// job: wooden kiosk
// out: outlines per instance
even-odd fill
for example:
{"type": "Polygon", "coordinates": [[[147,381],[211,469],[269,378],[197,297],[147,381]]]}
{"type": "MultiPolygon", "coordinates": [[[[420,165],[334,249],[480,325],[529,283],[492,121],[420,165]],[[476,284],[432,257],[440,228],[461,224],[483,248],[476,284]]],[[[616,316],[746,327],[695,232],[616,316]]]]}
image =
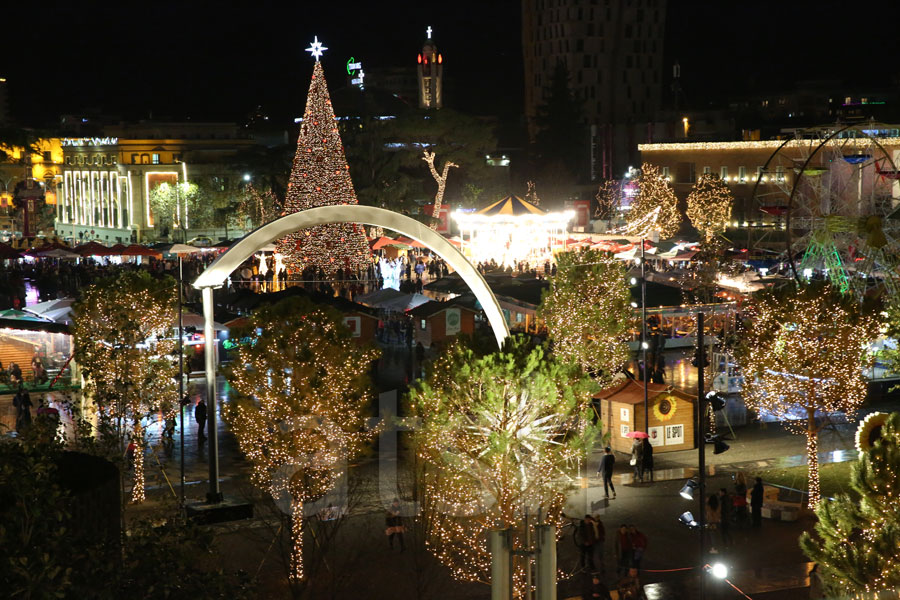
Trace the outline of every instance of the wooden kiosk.
{"type": "MultiPolygon", "coordinates": [[[[649,429],[649,438],[655,453],[691,449],[696,447],[694,441],[696,399],[685,393],[664,384],[648,383],[649,429]]],[[[630,453],[633,439],[626,436],[631,431],[644,430],[644,383],[629,378],[612,387],[599,391],[593,398],[601,420],[604,433],[609,432],[609,446],[615,451],[630,453]]]]}

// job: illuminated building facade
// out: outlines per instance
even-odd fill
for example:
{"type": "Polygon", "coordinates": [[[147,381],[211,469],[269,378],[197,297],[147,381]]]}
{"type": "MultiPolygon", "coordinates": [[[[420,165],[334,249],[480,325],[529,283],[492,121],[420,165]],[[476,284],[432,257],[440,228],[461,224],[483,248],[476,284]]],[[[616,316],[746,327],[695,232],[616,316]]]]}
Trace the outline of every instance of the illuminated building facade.
{"type": "MultiPolygon", "coordinates": [[[[177,187],[199,176],[222,172],[229,158],[240,151],[255,144],[253,140],[243,137],[237,125],[214,123],[139,123],[132,125],[104,128],[104,137],[62,139],[62,172],[56,230],[59,236],[76,241],[95,239],[109,243],[154,240],[168,237],[172,232],[158,229],[150,200],[152,190],[164,184],[177,187]]],[[[186,228],[191,229],[189,207],[176,196],[177,223],[186,228]]]]}
{"type": "Polygon", "coordinates": [[[429,26],[426,31],[427,38],[421,52],[417,56],[418,94],[420,108],[441,108],[443,103],[442,85],[443,81],[443,60],[432,37],[433,29],[429,26]]]}
{"type": "Polygon", "coordinates": [[[7,232],[2,237],[32,237],[36,235],[52,235],[53,221],[52,207],[57,203],[57,185],[61,178],[62,154],[61,141],[57,138],[43,138],[36,141],[36,152],[26,152],[21,148],[8,149],[8,160],[0,164],[0,231],[7,232]]]}

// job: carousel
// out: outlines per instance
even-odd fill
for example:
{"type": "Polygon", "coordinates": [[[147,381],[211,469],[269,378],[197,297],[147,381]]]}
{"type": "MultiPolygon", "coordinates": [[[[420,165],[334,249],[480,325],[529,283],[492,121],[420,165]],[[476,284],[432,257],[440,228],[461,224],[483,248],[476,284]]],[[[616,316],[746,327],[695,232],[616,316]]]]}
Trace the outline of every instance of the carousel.
{"type": "Polygon", "coordinates": [[[567,237],[567,225],[574,217],[574,211],[548,212],[516,196],[509,196],[475,212],[456,211],[453,216],[459,226],[463,252],[472,263],[495,261],[500,265],[513,267],[525,261],[531,267],[537,267],[552,259],[554,253],[564,249],[567,237]]]}

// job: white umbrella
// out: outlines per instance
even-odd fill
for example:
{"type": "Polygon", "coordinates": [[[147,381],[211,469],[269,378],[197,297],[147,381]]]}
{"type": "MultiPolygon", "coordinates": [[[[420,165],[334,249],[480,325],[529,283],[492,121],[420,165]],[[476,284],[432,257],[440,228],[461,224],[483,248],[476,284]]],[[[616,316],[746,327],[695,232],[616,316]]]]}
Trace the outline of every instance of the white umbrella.
{"type": "Polygon", "coordinates": [[[405,295],[388,300],[385,301],[376,305],[380,308],[397,311],[402,310],[409,310],[430,301],[431,299],[421,294],[415,293],[405,295]]]}
{"type": "Polygon", "coordinates": [[[78,254],[57,248],[53,248],[55,249],[37,253],[40,257],[44,257],[64,259],[76,259],[82,257],[78,254]]]}

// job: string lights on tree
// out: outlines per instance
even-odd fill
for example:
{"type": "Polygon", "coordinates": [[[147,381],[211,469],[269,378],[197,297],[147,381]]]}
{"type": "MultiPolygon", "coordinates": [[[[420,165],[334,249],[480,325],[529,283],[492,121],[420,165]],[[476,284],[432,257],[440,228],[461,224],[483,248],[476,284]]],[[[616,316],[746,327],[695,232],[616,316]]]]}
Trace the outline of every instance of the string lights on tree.
{"type": "Polygon", "coordinates": [[[249,224],[253,229],[273,220],[281,215],[281,202],[271,189],[260,190],[251,184],[247,184],[237,208],[238,217],[241,225],[249,224]]]}
{"type": "Polygon", "coordinates": [[[622,182],[617,180],[605,180],[599,186],[595,198],[597,202],[597,208],[594,214],[594,217],[601,220],[610,220],[614,218],[621,205],[623,190],[622,182]]]}
{"type": "MultiPolygon", "coordinates": [[[[320,206],[358,204],[352,182],[322,66],[319,59],[326,48],[316,39],[308,50],[316,59],[312,77],[285,200],[285,214],[320,206]]],[[[367,268],[371,257],[363,226],[358,224],[328,224],[306,229],[286,235],[277,242],[277,251],[283,255],[290,270],[298,272],[309,265],[330,273],[346,268],[354,270],[367,268]]]]}
{"type": "Polygon", "coordinates": [[[286,497],[290,501],[292,541],[290,579],[298,582],[304,578],[303,556],[304,504],[319,498],[331,490],[346,470],[347,463],[361,453],[378,430],[367,430],[371,362],[379,356],[377,350],[359,347],[341,323],[339,314],[321,309],[302,299],[290,299],[256,311],[250,319],[248,334],[253,337],[253,343],[241,345],[227,377],[238,395],[225,414],[241,450],[252,466],[251,481],[277,498],[286,497]]]}
{"type": "Polygon", "coordinates": [[[82,298],[74,307],[75,317],[74,336],[76,359],[86,375],[84,393],[98,406],[100,418],[116,426],[122,446],[128,431],[134,446],[134,481],[132,491],[132,502],[139,503],[145,499],[144,476],[144,430],[141,420],[161,411],[164,418],[172,418],[178,405],[176,380],[178,365],[173,327],[177,314],[176,283],[170,276],[156,281],[147,271],[123,271],[117,275],[99,280],[84,291],[82,298]]]}
{"type": "Polygon", "coordinates": [[[630,235],[641,237],[649,237],[653,232],[657,232],[660,238],[668,238],[674,236],[678,231],[682,220],[682,216],[678,209],[678,200],[667,179],[660,174],[658,168],[648,163],[644,163],[635,179],[638,190],[637,194],[628,213],[626,231],[630,235]]]}
{"type": "Polygon", "coordinates": [[[557,255],[557,275],[550,280],[550,288],[544,292],[538,315],[545,321],[554,345],[554,352],[563,360],[580,366],[585,373],[593,374],[600,385],[605,385],[628,359],[630,354],[626,339],[632,319],[632,310],[630,306],[630,292],[626,279],[627,272],[623,264],[608,253],[592,250],[585,250],[580,252],[565,252],[557,255]]]}
{"type": "MultiPolygon", "coordinates": [[[[495,529],[512,529],[514,544],[523,544],[525,514],[541,515],[546,524],[562,525],[565,494],[573,485],[572,474],[594,444],[599,431],[591,422],[590,400],[592,385],[574,366],[546,356],[541,346],[530,348],[522,338],[515,338],[501,351],[480,358],[469,347],[455,346],[436,361],[427,380],[419,383],[409,396],[413,412],[422,424],[415,434],[416,451],[422,462],[423,501],[428,548],[460,580],[489,583],[491,562],[487,544],[488,531],[495,529]]],[[[517,556],[514,571],[515,586],[520,596],[525,586],[525,562],[517,556]]]]}
{"type": "Polygon", "coordinates": [[[748,405],[758,411],[769,413],[785,423],[788,428],[807,437],[806,451],[809,468],[809,505],[814,508],[820,501],[818,462],[818,433],[835,413],[851,416],[866,398],[867,383],[863,373],[874,362],[868,346],[878,334],[876,322],[856,304],[828,285],[803,286],[794,292],[760,296],[750,308],[736,357],[744,374],[743,395],[748,405]]]}
{"type": "Polygon", "coordinates": [[[439,173],[435,166],[435,153],[425,150],[423,154],[423,160],[428,164],[430,171],[438,186],[434,201],[434,207],[432,213],[432,217],[437,220],[433,221],[431,228],[436,230],[440,217],[440,213],[447,180],[450,168],[458,167],[458,165],[450,161],[445,162],[441,172],[439,173]]]}
{"type": "Polygon", "coordinates": [[[877,418],[864,420],[857,435],[860,442],[860,456],[851,466],[850,489],[831,500],[823,500],[816,509],[818,521],[815,527],[815,537],[808,533],[801,535],[800,545],[810,559],[817,562],[829,597],[851,598],[855,600],[875,600],[896,597],[900,586],[900,562],[897,551],[900,546],[900,477],[896,468],[900,463],[900,413],[876,413],[877,418]]]}
{"type": "Polygon", "coordinates": [[[694,227],[703,234],[707,242],[725,231],[730,221],[734,198],[729,188],[718,175],[710,173],[703,173],[693,187],[687,198],[687,215],[694,227]]]}

